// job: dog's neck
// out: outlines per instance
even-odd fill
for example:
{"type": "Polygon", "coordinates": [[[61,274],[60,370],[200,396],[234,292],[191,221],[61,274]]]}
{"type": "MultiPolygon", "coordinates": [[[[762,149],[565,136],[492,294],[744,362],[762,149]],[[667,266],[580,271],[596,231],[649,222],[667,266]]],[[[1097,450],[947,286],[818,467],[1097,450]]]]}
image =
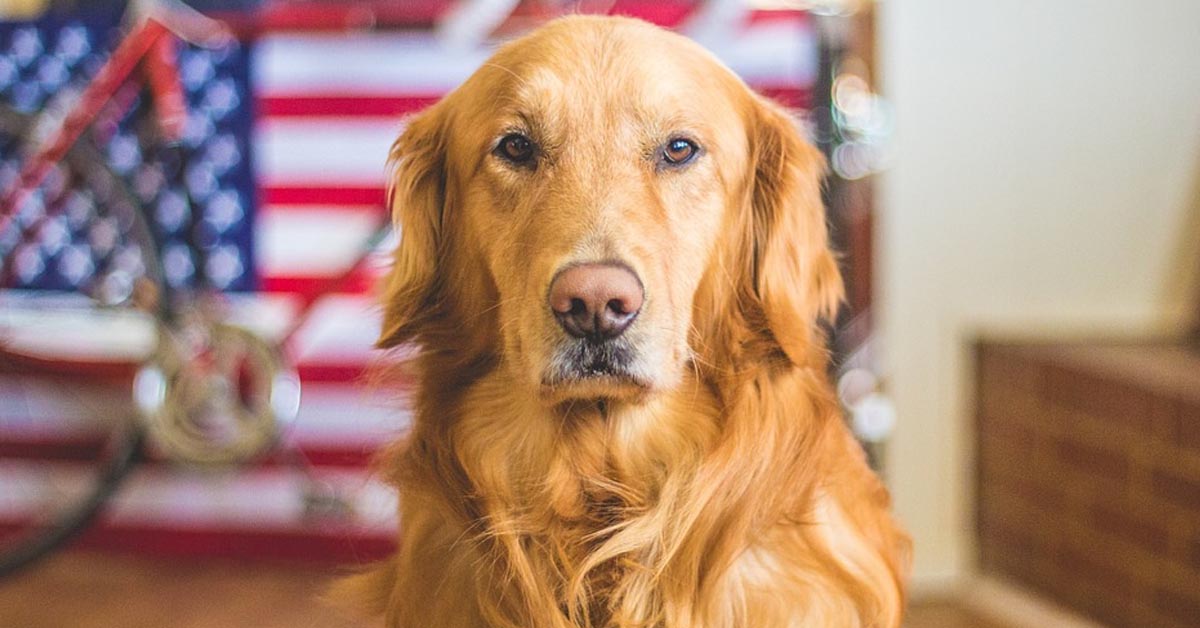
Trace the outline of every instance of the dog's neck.
{"type": "Polygon", "coordinates": [[[733,404],[749,401],[756,407],[756,420],[785,432],[806,428],[810,417],[824,419],[837,412],[823,374],[804,368],[761,370],[739,382],[735,390],[721,389],[705,378],[702,369],[688,369],[677,386],[636,401],[586,399],[547,406],[495,362],[483,361],[467,369],[457,365],[454,373],[441,373],[437,367],[448,363],[434,359],[419,365],[420,377],[414,438],[427,441],[429,447],[452,455],[461,472],[453,474],[470,484],[459,487],[465,495],[479,496],[486,501],[553,504],[555,514],[569,519],[583,514],[592,495],[607,503],[615,492],[631,508],[643,507],[656,500],[663,480],[669,475],[691,475],[723,438],[731,437],[725,418],[733,404]],[[794,415],[794,420],[772,415],[794,415]]]}
{"type": "MultiPolygon", "coordinates": [[[[457,416],[461,428],[455,430],[456,447],[495,447],[508,440],[505,468],[517,485],[535,486],[548,477],[563,493],[585,496],[616,491],[637,505],[654,498],[662,475],[680,470],[681,465],[696,464],[717,438],[719,411],[716,398],[708,387],[689,374],[676,388],[633,402],[618,400],[580,400],[548,406],[510,381],[500,368],[481,378],[464,393],[461,407],[472,409],[457,416]],[[479,433],[490,434],[490,443],[473,443],[479,433]]],[[[565,495],[549,501],[562,508],[557,514],[568,517],[584,504],[568,505],[565,495]]],[[[525,503],[536,496],[524,495],[525,503]]]]}

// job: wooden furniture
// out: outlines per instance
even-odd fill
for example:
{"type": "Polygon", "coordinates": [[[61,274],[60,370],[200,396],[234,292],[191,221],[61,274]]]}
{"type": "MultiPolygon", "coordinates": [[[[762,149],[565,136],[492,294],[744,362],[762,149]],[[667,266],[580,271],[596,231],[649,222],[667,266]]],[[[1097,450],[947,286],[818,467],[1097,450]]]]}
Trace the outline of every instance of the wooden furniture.
{"type": "Polygon", "coordinates": [[[983,571],[1006,577],[1110,626],[1200,626],[1200,349],[1189,342],[1105,342],[1070,344],[1030,344],[983,342],[977,346],[977,530],[983,571]]]}

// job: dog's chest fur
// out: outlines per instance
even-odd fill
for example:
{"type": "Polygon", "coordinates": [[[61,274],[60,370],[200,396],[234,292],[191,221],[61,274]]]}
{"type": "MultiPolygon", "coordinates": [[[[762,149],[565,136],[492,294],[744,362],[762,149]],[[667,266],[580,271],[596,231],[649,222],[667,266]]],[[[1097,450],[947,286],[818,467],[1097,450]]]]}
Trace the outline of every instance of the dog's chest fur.
{"type": "MultiPolygon", "coordinates": [[[[730,411],[706,385],[687,379],[678,390],[642,404],[604,406],[581,402],[570,408],[548,408],[523,393],[494,371],[448,397],[427,397],[418,410],[418,432],[404,456],[417,472],[399,480],[401,492],[423,489],[434,501],[411,500],[402,515],[402,545],[428,548],[407,568],[440,591],[451,585],[478,605],[476,611],[454,616],[482,618],[462,626],[524,626],[534,616],[549,628],[639,626],[702,626],[710,628],[854,625],[880,601],[865,583],[889,577],[885,562],[841,504],[822,485],[858,492],[860,483],[841,478],[828,460],[854,460],[841,424],[802,416],[816,411],[811,402],[795,404],[761,395],[730,411]],[[802,460],[806,476],[771,476],[773,460],[802,460]],[[740,426],[732,417],[754,417],[740,426]],[[818,451],[833,451],[830,458],[812,455],[818,451]]],[[[798,376],[755,391],[792,387],[811,399],[798,376]]]]}
{"type": "Polygon", "coordinates": [[[668,516],[662,502],[664,482],[680,482],[693,471],[718,434],[716,405],[710,394],[695,385],[687,387],[680,400],[668,399],[634,407],[581,402],[570,408],[546,408],[510,392],[513,388],[498,377],[482,379],[464,396],[454,436],[458,458],[471,485],[468,490],[488,528],[480,536],[495,565],[531,575],[527,581],[514,580],[518,587],[541,589],[522,593],[556,599],[558,608],[568,616],[573,594],[586,593],[589,626],[606,626],[611,612],[606,603],[636,588],[654,596],[653,588],[645,582],[662,556],[661,538],[654,533],[668,516]]]}

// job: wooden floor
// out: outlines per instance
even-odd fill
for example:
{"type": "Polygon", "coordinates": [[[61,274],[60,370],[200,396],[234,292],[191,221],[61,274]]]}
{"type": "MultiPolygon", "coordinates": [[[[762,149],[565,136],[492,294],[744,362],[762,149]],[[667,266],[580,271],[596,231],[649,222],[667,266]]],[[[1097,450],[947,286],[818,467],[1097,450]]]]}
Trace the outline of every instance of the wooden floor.
{"type": "MultiPolygon", "coordinates": [[[[0,627],[28,628],[354,628],[370,625],[354,621],[320,601],[319,596],[335,573],[313,569],[220,561],[161,561],[130,557],[74,552],[60,555],[11,580],[0,582],[0,627]]],[[[905,628],[1008,628],[977,617],[951,603],[929,603],[913,605],[905,628]]]]}
{"type": "Polygon", "coordinates": [[[72,553],[56,557],[8,581],[0,581],[0,627],[31,628],[345,628],[363,626],[320,602],[318,598],[334,574],[311,569],[221,561],[160,561],[111,555],[72,553]]]}
{"type": "Polygon", "coordinates": [[[950,601],[943,601],[937,602],[926,601],[913,604],[907,614],[905,624],[905,628],[1035,628],[1020,626],[1009,626],[980,616],[961,606],[950,601]]]}

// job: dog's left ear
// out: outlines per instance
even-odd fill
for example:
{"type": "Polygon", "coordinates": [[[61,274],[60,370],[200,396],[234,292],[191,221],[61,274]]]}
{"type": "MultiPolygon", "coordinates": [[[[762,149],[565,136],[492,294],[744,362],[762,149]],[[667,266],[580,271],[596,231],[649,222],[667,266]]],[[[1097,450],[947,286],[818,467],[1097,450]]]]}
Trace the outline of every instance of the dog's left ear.
{"type": "Polygon", "coordinates": [[[382,348],[394,346],[417,337],[436,313],[435,305],[439,298],[439,263],[442,241],[441,234],[446,202],[444,121],[443,107],[440,103],[410,119],[405,130],[392,146],[388,160],[392,175],[388,188],[388,200],[393,212],[393,219],[400,236],[392,268],[382,285],[383,311],[382,331],[376,345],[382,348]]]}
{"type": "Polygon", "coordinates": [[[819,151],[803,138],[794,119],[779,106],[757,97],[750,137],[754,170],[751,212],[753,249],[750,261],[754,294],[774,341],[794,364],[805,364],[816,342],[818,318],[835,316],[843,295],[843,285],[837,262],[829,247],[825,212],[821,192],[821,183],[826,170],[825,160],[819,151]]]}

